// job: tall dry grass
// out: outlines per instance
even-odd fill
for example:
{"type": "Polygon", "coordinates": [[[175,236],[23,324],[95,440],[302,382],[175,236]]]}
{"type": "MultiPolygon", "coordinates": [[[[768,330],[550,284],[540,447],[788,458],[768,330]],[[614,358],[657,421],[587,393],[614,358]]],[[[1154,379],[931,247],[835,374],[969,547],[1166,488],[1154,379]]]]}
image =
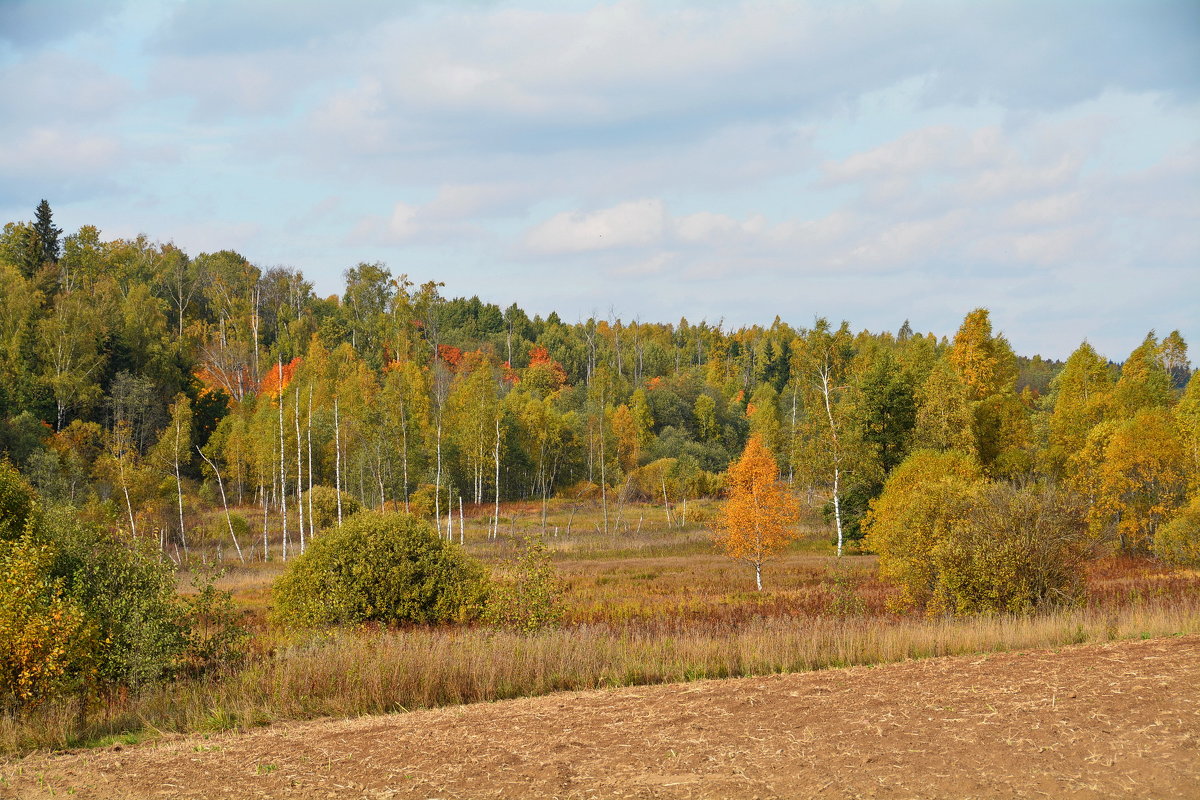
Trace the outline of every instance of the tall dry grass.
{"type": "MultiPolygon", "coordinates": [[[[273,630],[265,623],[271,584],[285,566],[279,561],[233,564],[217,585],[232,592],[256,633],[250,664],[237,672],[200,681],[183,681],[93,705],[81,726],[77,707],[68,703],[46,707],[24,718],[0,717],[0,753],[91,744],[113,737],[245,728],[277,721],[364,715],[572,690],[888,663],[914,658],[1048,647],[1132,637],[1200,633],[1200,572],[1171,569],[1150,559],[1122,557],[1097,560],[1089,565],[1085,606],[1021,618],[1001,616],[927,619],[888,610],[894,589],[878,579],[874,556],[831,558],[826,535],[816,533],[788,548],[766,571],[767,592],[755,592],[750,570],[713,552],[700,526],[667,526],[661,508],[636,509],[632,529],[613,537],[597,532],[598,508],[556,503],[547,519],[563,533],[546,537],[557,567],[569,586],[565,599],[566,627],[531,637],[481,628],[346,630],[327,635],[289,636],[273,630]]],[[[485,517],[467,517],[466,548],[501,572],[516,552],[518,540],[503,532],[500,539],[488,539],[485,517]]],[[[514,508],[511,529],[540,529],[540,513],[514,508]]]]}
{"type": "Polygon", "coordinates": [[[69,705],[50,706],[24,718],[0,717],[0,750],[7,752],[76,746],[127,732],[193,732],[245,728],[283,720],[355,716],[575,690],[800,671],[924,658],[1200,632],[1200,600],[1192,596],[1159,599],[1119,607],[1064,610],[1031,617],[998,616],[926,619],[868,617],[759,618],[733,628],[719,622],[692,625],[673,633],[649,628],[582,625],[531,636],[481,629],[358,630],[272,643],[271,650],[240,671],[222,678],[174,683],[92,710],[84,727],[79,726],[77,709],[69,705]]]}

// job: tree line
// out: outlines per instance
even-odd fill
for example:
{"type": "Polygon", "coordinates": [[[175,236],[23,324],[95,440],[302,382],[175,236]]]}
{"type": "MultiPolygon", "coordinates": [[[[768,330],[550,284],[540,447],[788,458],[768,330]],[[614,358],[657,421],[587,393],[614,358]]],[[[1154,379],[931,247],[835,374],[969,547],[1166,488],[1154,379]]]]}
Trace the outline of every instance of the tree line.
{"type": "Polygon", "coordinates": [[[1149,550],[1157,532],[1195,496],[1200,468],[1200,393],[1181,334],[1148,334],[1119,365],[1082,343],[1066,362],[1017,355],[983,308],[970,312],[952,338],[912,331],[870,332],[820,318],[804,327],[782,321],[728,330],[722,324],[528,316],[521,308],[443,296],[438,282],[416,283],[378,263],[347,268],[342,295],[320,298],[298,269],[259,267],[231,250],[194,255],[145,237],[107,241],[90,225],[64,237],[44,200],[31,222],[10,222],[0,236],[0,448],[46,499],[71,505],[180,559],[197,536],[220,537],[242,557],[291,557],[348,504],[413,512],[432,520],[444,537],[453,535],[468,504],[497,530],[500,502],[570,496],[599,502],[605,532],[617,530],[624,504],[637,500],[662,503],[669,518],[685,523],[688,500],[721,493],[727,469],[755,435],[773,455],[780,475],[809,506],[823,507],[839,550],[863,536],[863,520],[894,472],[916,452],[962,453],[991,482],[1054,484],[1082,500],[1087,525],[1129,551],[1149,550]],[[221,531],[191,531],[197,509],[226,508],[221,531]]]}

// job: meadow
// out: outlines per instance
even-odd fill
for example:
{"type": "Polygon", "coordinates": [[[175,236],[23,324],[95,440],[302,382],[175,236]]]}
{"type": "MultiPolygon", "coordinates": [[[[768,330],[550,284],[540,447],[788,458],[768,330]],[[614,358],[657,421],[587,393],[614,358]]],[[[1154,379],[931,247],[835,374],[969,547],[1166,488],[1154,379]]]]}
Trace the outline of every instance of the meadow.
{"type": "MultiPolygon", "coordinates": [[[[780,673],[925,658],[1200,632],[1200,571],[1172,569],[1148,558],[1106,557],[1090,563],[1085,604],[1025,617],[993,615],[927,617],[894,608],[894,589],[877,579],[874,556],[854,554],[836,558],[821,518],[810,511],[803,524],[804,535],[766,567],[764,592],[754,591],[753,570],[714,551],[706,524],[716,512],[716,502],[693,503],[687,524],[668,524],[661,506],[631,505],[623,509],[618,530],[603,534],[600,509],[591,504],[554,499],[547,509],[544,538],[561,581],[562,625],[536,633],[519,633],[478,624],[436,628],[362,628],[302,632],[282,630],[269,621],[272,582],[286,566],[279,560],[238,563],[225,548],[219,587],[230,591],[251,634],[247,661],[222,673],[95,700],[81,715],[78,703],[49,704],[25,716],[0,718],[0,749],[9,752],[130,742],[167,733],[245,729],[286,720],[359,716],[574,690],[780,673]]],[[[511,569],[523,537],[543,532],[540,503],[504,505],[497,538],[490,538],[487,508],[468,515],[454,538],[499,576],[511,569]]],[[[193,553],[193,563],[218,555],[215,541],[193,553]]],[[[191,574],[184,568],[179,577],[181,592],[191,591],[191,574]]]]}

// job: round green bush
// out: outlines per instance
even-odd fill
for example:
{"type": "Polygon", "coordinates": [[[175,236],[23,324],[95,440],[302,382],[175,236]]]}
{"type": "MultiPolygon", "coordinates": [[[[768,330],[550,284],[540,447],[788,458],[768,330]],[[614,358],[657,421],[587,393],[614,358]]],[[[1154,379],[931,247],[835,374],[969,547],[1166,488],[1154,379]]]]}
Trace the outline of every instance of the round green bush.
{"type": "Polygon", "coordinates": [[[1197,495],[1176,517],[1157,531],[1153,541],[1154,553],[1165,561],[1179,565],[1200,568],[1200,495],[1197,495]]]}
{"type": "Polygon", "coordinates": [[[274,618],[283,624],[305,626],[369,622],[431,624],[466,621],[479,615],[485,604],[487,583],[484,568],[456,545],[440,539],[430,524],[404,513],[361,512],[314,539],[306,552],[291,562],[274,584],[274,618]]]}

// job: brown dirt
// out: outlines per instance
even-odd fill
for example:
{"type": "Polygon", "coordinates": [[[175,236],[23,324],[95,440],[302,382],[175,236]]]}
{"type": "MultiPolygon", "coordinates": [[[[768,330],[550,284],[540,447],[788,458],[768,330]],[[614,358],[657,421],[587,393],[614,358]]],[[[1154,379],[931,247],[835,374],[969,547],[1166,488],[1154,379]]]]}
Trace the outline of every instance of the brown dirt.
{"type": "Polygon", "coordinates": [[[29,757],[0,763],[0,797],[165,798],[696,798],[914,797],[1200,798],[1200,635],[1043,651],[934,659],[881,667],[568,694],[379,717],[275,726],[245,734],[172,738],[132,747],[29,757]]]}

